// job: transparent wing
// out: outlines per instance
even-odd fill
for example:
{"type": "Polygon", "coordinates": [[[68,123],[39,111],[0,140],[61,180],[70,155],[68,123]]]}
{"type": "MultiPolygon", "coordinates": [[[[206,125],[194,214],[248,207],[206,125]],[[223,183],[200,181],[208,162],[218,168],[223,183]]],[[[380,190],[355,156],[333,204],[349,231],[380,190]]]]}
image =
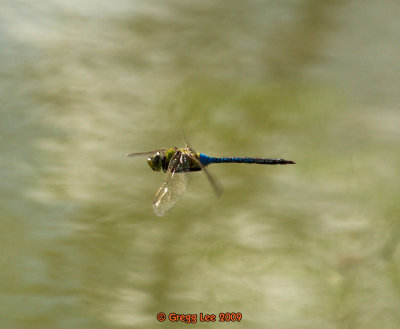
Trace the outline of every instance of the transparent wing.
{"type": "Polygon", "coordinates": [[[185,191],[187,183],[188,178],[185,172],[187,172],[187,168],[189,167],[189,159],[185,153],[184,155],[181,151],[177,151],[170,161],[169,165],[164,181],[157,192],[154,198],[153,205],[153,210],[157,216],[162,216],[173,207],[178,200],[182,197],[185,191]]]}
{"type": "Polygon", "coordinates": [[[196,157],[191,155],[190,157],[200,166],[202,170],[205,174],[207,178],[214,190],[214,191],[218,197],[222,194],[223,190],[223,189],[219,183],[213,178],[207,169],[196,157]]]}
{"type": "MultiPolygon", "coordinates": [[[[214,191],[218,197],[222,194],[223,190],[223,189],[219,183],[212,176],[204,165],[193,155],[189,156],[197,163],[205,174],[207,178],[214,190],[214,191]]],[[[181,133],[184,140],[187,148],[191,153],[196,154],[196,153],[189,143],[186,136],[183,131],[181,133]]]]}
{"type": "Polygon", "coordinates": [[[129,153],[125,153],[124,156],[128,157],[141,156],[155,154],[157,152],[163,152],[167,150],[167,148],[162,148],[154,150],[145,152],[129,153]]]}

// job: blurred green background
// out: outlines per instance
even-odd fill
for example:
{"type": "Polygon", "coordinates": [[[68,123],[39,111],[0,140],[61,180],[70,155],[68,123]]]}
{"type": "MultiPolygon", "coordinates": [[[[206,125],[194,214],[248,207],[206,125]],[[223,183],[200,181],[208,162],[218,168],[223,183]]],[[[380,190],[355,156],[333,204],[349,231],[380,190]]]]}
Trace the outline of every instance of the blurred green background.
{"type": "Polygon", "coordinates": [[[400,321],[400,220],[399,216],[400,72],[400,4],[396,1],[237,1],[217,1],[45,0],[37,2],[4,0],[0,12],[0,173],[1,263],[0,328],[169,328],[188,325],[156,321],[157,312],[197,313],[243,312],[242,323],[195,324],[196,328],[216,327],[233,328],[398,328],[400,321]],[[149,169],[144,158],[124,158],[121,154],[184,144],[180,136],[182,128],[196,150],[215,156],[280,157],[298,162],[295,166],[215,165],[209,169],[224,187],[224,195],[217,200],[203,174],[193,172],[187,193],[166,217],[158,218],[152,213],[152,199],[164,176],[149,169]]]}

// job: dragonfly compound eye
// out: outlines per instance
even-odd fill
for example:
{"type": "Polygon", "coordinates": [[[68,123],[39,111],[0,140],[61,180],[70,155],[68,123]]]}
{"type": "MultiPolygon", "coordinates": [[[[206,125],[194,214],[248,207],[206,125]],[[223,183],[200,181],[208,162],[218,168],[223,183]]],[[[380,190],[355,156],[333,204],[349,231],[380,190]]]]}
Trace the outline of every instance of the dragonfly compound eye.
{"type": "Polygon", "coordinates": [[[162,165],[161,157],[159,153],[157,153],[157,154],[151,157],[149,157],[147,161],[150,167],[151,168],[155,171],[160,171],[161,169],[161,163],[162,165]]]}

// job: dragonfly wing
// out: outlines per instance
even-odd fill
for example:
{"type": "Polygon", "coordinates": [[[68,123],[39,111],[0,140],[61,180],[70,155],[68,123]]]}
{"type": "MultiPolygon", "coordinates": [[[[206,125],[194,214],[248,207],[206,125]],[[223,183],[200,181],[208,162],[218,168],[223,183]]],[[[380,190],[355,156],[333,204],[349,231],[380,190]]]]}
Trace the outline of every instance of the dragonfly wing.
{"type": "Polygon", "coordinates": [[[167,148],[160,148],[162,149],[158,149],[151,151],[143,152],[129,153],[125,153],[124,156],[129,157],[141,156],[154,154],[158,152],[163,152],[167,150],[167,148]]]}
{"type": "Polygon", "coordinates": [[[164,181],[158,190],[154,198],[153,205],[153,210],[157,216],[162,216],[173,207],[178,200],[182,197],[185,191],[187,183],[188,178],[185,172],[185,168],[188,168],[189,164],[189,160],[186,155],[182,154],[179,150],[171,159],[169,165],[164,181]]]}
{"type": "Polygon", "coordinates": [[[191,155],[191,157],[200,167],[205,174],[207,178],[214,190],[214,191],[218,197],[222,194],[223,190],[221,186],[213,177],[209,172],[208,170],[195,156],[191,155]]]}
{"type": "MultiPolygon", "coordinates": [[[[195,156],[191,155],[191,157],[197,164],[202,170],[205,174],[208,180],[213,188],[215,192],[218,197],[222,194],[223,190],[219,183],[212,177],[212,176],[207,169],[195,156]]],[[[181,134],[186,144],[187,149],[192,153],[194,154],[196,153],[192,147],[191,147],[187,138],[184,132],[182,130],[181,134]]]]}

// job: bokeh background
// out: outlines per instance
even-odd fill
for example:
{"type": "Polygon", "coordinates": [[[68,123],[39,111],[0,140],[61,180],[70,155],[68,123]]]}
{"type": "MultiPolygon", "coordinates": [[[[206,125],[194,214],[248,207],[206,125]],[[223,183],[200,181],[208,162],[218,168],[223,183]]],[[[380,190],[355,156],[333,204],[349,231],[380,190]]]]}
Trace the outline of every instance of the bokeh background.
{"type": "Polygon", "coordinates": [[[400,105],[400,5],[398,1],[287,0],[283,1],[87,0],[43,0],[38,2],[2,0],[0,12],[0,174],[1,263],[0,328],[169,328],[188,325],[156,321],[157,312],[197,313],[243,312],[242,323],[195,323],[196,328],[222,327],[227,328],[398,328],[400,321],[400,174],[400,105]],[[123,158],[122,153],[184,145],[180,134],[183,129],[196,150],[215,156],[280,157],[298,162],[295,166],[215,165],[209,168],[224,188],[224,195],[216,199],[203,173],[193,173],[186,194],[165,218],[156,217],[152,211],[152,199],[164,176],[149,169],[144,158],[123,158]]]}

